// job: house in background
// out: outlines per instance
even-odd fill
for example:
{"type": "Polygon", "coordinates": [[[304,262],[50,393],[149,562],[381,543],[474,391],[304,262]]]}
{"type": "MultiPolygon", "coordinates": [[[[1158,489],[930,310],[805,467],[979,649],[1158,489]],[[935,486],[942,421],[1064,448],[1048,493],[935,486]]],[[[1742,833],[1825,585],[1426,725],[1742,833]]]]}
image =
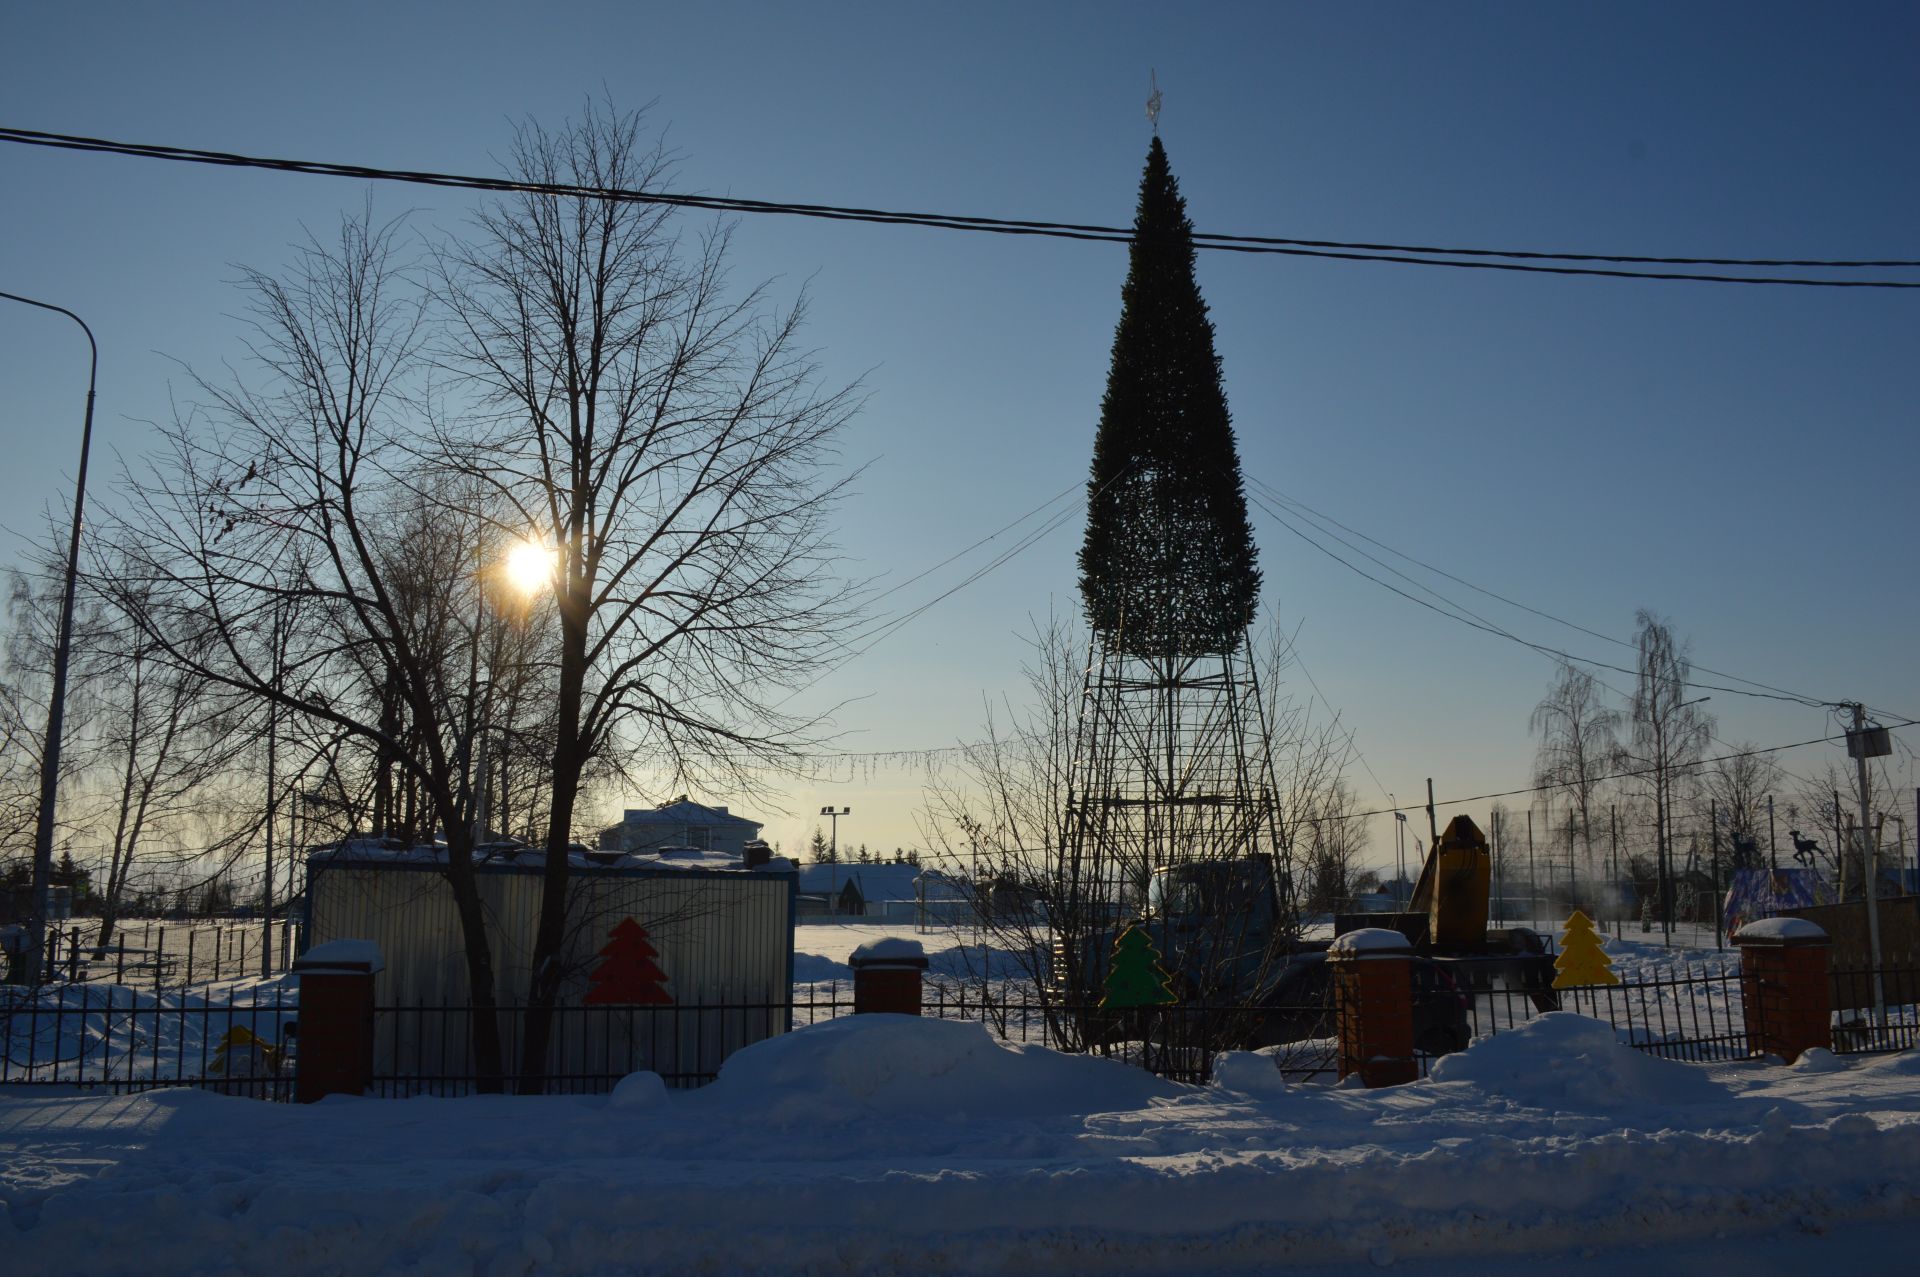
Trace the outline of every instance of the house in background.
{"type": "Polygon", "coordinates": [[[600,831],[598,842],[599,850],[642,853],[669,848],[691,848],[742,856],[747,843],[758,839],[761,824],[730,813],[726,806],[710,806],[682,797],[649,809],[627,809],[621,822],[600,831]]]}

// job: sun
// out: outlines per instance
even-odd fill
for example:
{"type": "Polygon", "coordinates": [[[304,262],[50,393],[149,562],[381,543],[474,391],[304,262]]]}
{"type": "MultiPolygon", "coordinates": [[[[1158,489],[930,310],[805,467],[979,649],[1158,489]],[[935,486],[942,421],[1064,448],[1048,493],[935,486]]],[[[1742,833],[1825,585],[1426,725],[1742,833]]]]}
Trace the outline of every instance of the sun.
{"type": "Polygon", "coordinates": [[[549,586],[553,577],[557,556],[554,549],[531,542],[522,541],[515,544],[506,556],[504,565],[505,577],[522,596],[531,596],[549,586]]]}

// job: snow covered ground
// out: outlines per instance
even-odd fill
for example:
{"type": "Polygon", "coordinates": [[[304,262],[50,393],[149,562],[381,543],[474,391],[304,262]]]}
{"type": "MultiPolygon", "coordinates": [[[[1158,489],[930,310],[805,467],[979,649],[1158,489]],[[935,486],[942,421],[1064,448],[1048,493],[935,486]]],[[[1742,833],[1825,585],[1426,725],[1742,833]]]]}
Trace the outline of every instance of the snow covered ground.
{"type": "Polygon", "coordinates": [[[1197,1273],[1358,1269],[1402,1263],[1440,1274],[1689,1273],[1711,1263],[1761,1275],[1838,1264],[1906,1272],[1920,1231],[1920,1055],[1709,1066],[1668,1063],[1618,1045],[1605,1025],[1560,1013],[1441,1061],[1432,1080],[1382,1091],[1285,1085],[1264,1056],[1228,1056],[1213,1087],[1183,1087],[1109,1061],[998,1045],[976,1024],[885,1016],[849,1017],[747,1048],[703,1091],[669,1093],[652,1075],[635,1075],[610,1097],[339,1100],[302,1108],[177,1089],[129,1096],[0,1089],[0,1260],[7,1272],[548,1274],[680,1273],[1197,1273]]]}

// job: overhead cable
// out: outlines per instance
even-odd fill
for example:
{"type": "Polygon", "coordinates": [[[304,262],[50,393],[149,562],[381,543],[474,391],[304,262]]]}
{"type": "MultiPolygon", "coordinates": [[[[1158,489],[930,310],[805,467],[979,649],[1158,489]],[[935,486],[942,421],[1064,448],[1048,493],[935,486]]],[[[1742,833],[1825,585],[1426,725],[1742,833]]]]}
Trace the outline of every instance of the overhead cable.
{"type": "MultiPolygon", "coordinates": [[[[0,142],[200,164],[497,192],[598,199],[738,213],[768,214],[1024,236],[1130,243],[1133,231],[1127,227],[789,202],[506,179],[319,161],[294,160],[0,127],[0,142]]],[[[1574,276],[1799,287],[1920,289],[1920,281],[1877,279],[1739,275],[1697,272],[1627,270],[1608,266],[1550,264],[1566,262],[1838,270],[1865,269],[1920,269],[1920,260],[1692,257],[1438,247],[1195,232],[1194,247],[1215,251],[1574,276]]]]}

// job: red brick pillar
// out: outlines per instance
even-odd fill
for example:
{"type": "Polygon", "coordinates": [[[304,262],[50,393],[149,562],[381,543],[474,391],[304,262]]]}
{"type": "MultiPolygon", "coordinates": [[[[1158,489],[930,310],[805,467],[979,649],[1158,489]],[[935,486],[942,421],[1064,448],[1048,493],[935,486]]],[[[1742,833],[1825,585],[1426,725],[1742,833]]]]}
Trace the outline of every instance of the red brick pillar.
{"type": "Polygon", "coordinates": [[[302,1103],[312,1102],[333,1094],[363,1095],[369,1087],[373,1070],[374,978],[384,964],[377,944],[363,940],[336,940],[314,947],[293,962],[292,971],[299,981],[299,1027],[295,1099],[302,1103]]]}
{"type": "Polygon", "coordinates": [[[1337,937],[1327,953],[1333,976],[1339,1039],[1339,1077],[1358,1074],[1369,1088],[1412,1082],[1418,1076],[1413,1047],[1412,964],[1409,943],[1400,932],[1379,928],[1363,928],[1337,937]]]}
{"type": "Polygon", "coordinates": [[[1740,951],[1745,1025],[1752,1051],[1778,1056],[1791,1065],[1809,1047],[1831,1048],[1830,938],[1817,924],[1799,918],[1767,918],[1743,926],[1733,939],[1740,951]]]}
{"type": "Polygon", "coordinates": [[[929,964],[922,945],[916,940],[891,937],[863,944],[852,953],[849,962],[854,974],[854,1013],[891,1013],[917,1016],[921,1014],[923,975],[929,964]]]}

